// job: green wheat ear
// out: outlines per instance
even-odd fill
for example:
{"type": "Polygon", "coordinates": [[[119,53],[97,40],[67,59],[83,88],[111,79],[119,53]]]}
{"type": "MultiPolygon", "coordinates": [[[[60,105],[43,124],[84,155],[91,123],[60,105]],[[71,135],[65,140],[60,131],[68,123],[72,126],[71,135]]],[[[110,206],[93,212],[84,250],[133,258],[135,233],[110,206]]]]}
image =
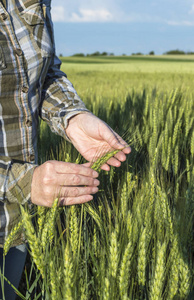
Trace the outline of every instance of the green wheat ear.
{"type": "Polygon", "coordinates": [[[118,149],[107,153],[101,157],[95,162],[92,164],[91,168],[96,171],[99,172],[101,171],[101,166],[104,164],[112,157],[120,151],[124,150],[123,149],[119,149],[118,151],[118,149]]]}
{"type": "Polygon", "coordinates": [[[15,226],[11,231],[5,242],[4,247],[4,255],[8,255],[7,254],[12,244],[15,240],[16,239],[18,234],[21,233],[21,232],[23,228],[23,220],[19,222],[15,225],[15,226]]]}

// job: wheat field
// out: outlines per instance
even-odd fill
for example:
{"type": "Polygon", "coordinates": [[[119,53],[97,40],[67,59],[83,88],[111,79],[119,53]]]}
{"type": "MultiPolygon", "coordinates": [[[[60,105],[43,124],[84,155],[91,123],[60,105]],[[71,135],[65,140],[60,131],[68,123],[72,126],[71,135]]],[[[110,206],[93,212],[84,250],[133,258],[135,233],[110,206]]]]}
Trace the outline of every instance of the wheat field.
{"type": "MultiPolygon", "coordinates": [[[[35,208],[31,211],[26,207],[21,207],[22,220],[8,238],[4,249],[6,253],[18,232],[24,229],[29,245],[31,264],[24,273],[25,285],[18,292],[18,299],[59,299],[139,300],[143,299],[160,300],[193,299],[194,279],[194,113],[193,69],[194,60],[182,57],[168,59],[159,57],[155,60],[138,58],[134,60],[124,58],[94,58],[90,61],[85,58],[63,58],[62,69],[66,72],[89,109],[96,115],[105,121],[130,144],[132,151],[127,160],[119,169],[111,168],[111,172],[100,171],[100,190],[92,202],[78,206],[59,208],[56,199],[51,209],[41,207],[35,208]]],[[[48,159],[57,159],[63,161],[81,163],[83,160],[72,145],[51,133],[45,124],[41,122],[39,138],[39,159],[40,163],[48,159]]],[[[94,163],[93,169],[98,168],[94,163]]]]}

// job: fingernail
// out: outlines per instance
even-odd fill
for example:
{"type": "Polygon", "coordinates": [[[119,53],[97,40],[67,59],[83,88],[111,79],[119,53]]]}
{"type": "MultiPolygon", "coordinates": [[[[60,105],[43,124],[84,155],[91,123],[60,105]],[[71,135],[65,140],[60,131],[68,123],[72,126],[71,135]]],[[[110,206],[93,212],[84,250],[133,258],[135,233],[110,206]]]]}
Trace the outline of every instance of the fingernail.
{"type": "Polygon", "coordinates": [[[98,188],[96,187],[95,186],[92,190],[93,195],[94,194],[98,192],[98,188]]]}
{"type": "Polygon", "coordinates": [[[87,201],[86,202],[93,200],[93,196],[91,195],[89,195],[85,197],[85,201],[83,202],[87,201]]]}
{"type": "Polygon", "coordinates": [[[128,148],[131,153],[131,147],[129,146],[125,147],[128,148]]]}
{"type": "Polygon", "coordinates": [[[96,179],[94,181],[94,185],[97,185],[97,187],[100,183],[100,181],[96,179]]]}
{"type": "Polygon", "coordinates": [[[93,171],[93,177],[98,177],[100,175],[95,171],[93,171]]]}

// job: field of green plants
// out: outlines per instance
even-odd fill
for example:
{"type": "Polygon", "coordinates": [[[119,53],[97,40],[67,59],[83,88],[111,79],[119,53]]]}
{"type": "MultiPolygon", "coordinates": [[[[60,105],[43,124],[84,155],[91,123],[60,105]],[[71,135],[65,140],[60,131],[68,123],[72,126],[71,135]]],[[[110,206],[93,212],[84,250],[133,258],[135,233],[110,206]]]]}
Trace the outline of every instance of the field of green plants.
{"type": "MultiPolygon", "coordinates": [[[[10,243],[18,232],[24,228],[29,245],[32,262],[24,272],[25,287],[21,286],[18,299],[87,300],[163,300],[194,299],[194,130],[194,57],[183,56],[165,57],[103,57],[90,58],[62,57],[62,68],[89,109],[96,115],[105,121],[130,144],[132,151],[120,168],[112,168],[110,172],[100,171],[100,190],[92,202],[78,206],[59,208],[56,201],[51,209],[39,207],[30,211],[26,208],[21,208],[23,220],[10,236],[10,243]]],[[[79,163],[83,161],[75,149],[67,142],[53,135],[44,123],[40,124],[39,151],[40,163],[48,159],[56,159],[79,163]]],[[[8,249],[10,245],[8,240],[6,247],[8,249]]]]}

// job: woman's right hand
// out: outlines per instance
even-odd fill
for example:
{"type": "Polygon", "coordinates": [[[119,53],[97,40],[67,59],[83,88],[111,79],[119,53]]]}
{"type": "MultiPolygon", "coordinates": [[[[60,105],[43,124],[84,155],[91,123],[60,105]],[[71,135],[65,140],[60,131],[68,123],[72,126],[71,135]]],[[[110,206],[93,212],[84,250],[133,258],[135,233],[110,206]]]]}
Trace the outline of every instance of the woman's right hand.
{"type": "Polygon", "coordinates": [[[55,199],[59,197],[59,205],[68,205],[81,204],[89,201],[93,199],[92,194],[95,194],[98,190],[98,186],[100,183],[98,179],[98,173],[90,168],[88,164],[81,165],[77,164],[57,161],[48,161],[41,165],[35,168],[32,179],[31,190],[31,200],[33,204],[42,206],[51,207],[55,199]]]}

